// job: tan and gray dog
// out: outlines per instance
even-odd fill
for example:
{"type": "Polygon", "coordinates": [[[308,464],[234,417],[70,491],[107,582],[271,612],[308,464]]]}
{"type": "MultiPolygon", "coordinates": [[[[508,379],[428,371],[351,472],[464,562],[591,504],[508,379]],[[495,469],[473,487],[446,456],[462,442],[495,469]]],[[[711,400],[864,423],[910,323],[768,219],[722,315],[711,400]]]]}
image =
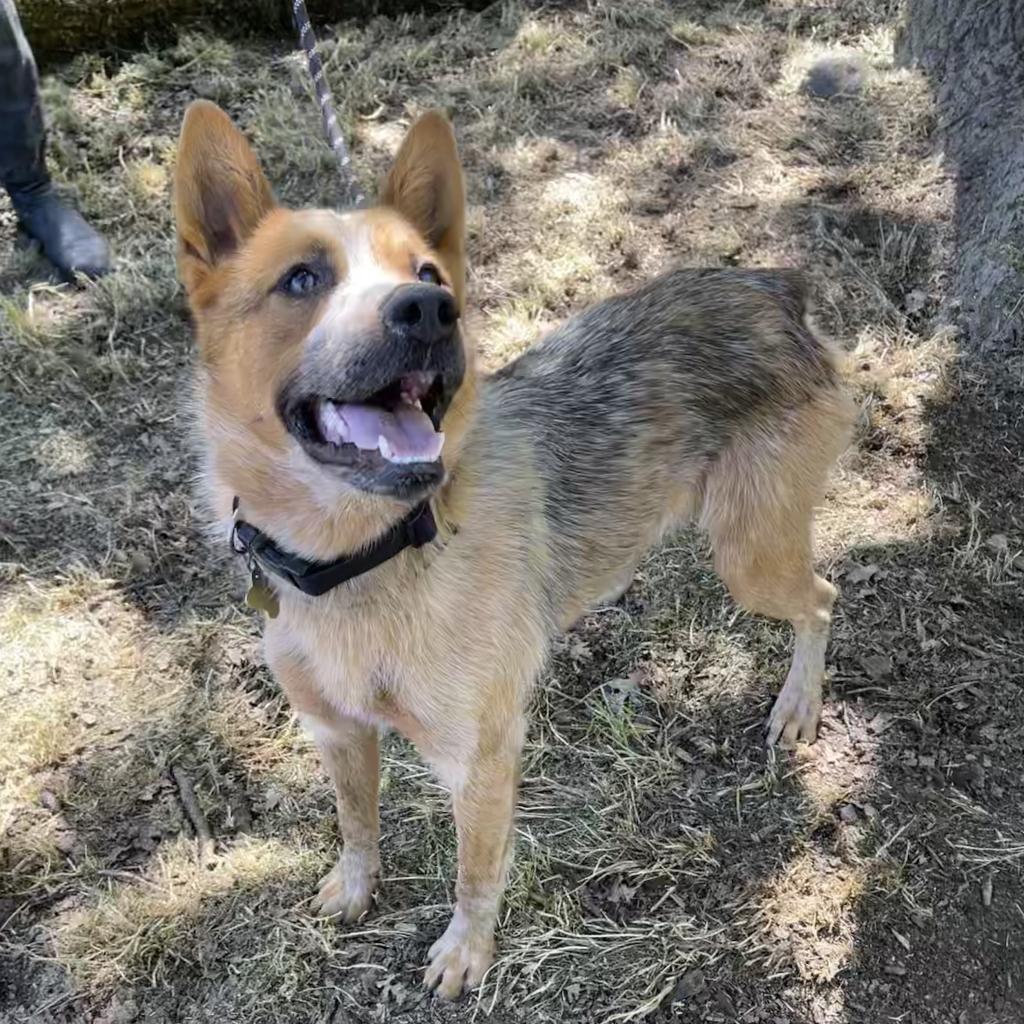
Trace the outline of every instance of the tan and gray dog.
{"type": "Polygon", "coordinates": [[[175,185],[179,264],[198,335],[200,422],[210,500],[250,563],[255,603],[269,612],[264,645],[271,669],[320,749],[336,787],[343,852],[318,893],[320,910],[352,921],[368,910],[378,878],[378,732],[387,726],[407,735],[452,790],[458,838],[457,902],[449,927],[431,948],[425,982],[449,998],[479,983],[493,957],[495,923],[507,871],[526,706],[552,637],[596,605],[612,601],[628,586],[638,561],[672,526],[695,517],[710,537],[717,571],[744,608],[793,623],[794,659],[769,721],[769,741],[814,740],[821,707],[825,652],[835,591],[812,567],[812,512],[853,418],[830,350],[808,329],[800,277],[786,271],[680,270],[584,311],[494,377],[480,377],[460,319],[465,303],[464,185],[451,127],[437,112],[422,116],[409,131],[373,210],[290,210],[279,207],[250,147],[222,110],[200,101],[184,117],[175,185]]]}

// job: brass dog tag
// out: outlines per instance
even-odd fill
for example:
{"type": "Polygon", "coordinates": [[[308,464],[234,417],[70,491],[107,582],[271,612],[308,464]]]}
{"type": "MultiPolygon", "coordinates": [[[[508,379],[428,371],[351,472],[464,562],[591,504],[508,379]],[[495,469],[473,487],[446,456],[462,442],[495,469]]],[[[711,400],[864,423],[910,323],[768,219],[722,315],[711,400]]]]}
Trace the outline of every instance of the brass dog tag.
{"type": "Polygon", "coordinates": [[[253,609],[264,612],[270,618],[276,618],[279,612],[279,603],[276,595],[263,579],[254,575],[251,585],[245,597],[245,603],[253,609]]]}

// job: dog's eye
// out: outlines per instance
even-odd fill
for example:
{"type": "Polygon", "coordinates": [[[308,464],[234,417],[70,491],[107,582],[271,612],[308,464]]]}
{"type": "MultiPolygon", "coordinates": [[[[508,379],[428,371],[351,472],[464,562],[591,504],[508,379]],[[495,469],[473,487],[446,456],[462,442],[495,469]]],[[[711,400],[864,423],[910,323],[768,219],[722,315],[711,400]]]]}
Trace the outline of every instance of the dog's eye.
{"type": "Polygon", "coordinates": [[[442,285],[442,280],[439,270],[434,264],[428,262],[421,265],[417,272],[418,279],[424,283],[438,285],[442,285]]]}
{"type": "Polygon", "coordinates": [[[320,275],[308,266],[299,265],[288,271],[278,284],[278,289],[287,295],[294,297],[304,297],[313,293],[319,288],[321,281],[320,275]]]}

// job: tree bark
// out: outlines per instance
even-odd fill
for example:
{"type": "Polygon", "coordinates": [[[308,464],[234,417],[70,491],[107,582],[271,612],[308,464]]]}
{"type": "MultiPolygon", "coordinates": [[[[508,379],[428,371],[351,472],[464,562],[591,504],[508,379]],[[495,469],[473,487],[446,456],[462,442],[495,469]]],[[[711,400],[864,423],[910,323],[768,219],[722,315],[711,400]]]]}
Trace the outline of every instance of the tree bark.
{"type": "Polygon", "coordinates": [[[968,345],[975,348],[1017,346],[1024,337],[1024,46],[1024,1],[1016,0],[909,0],[906,20],[897,43],[897,59],[920,67],[932,81],[938,116],[938,137],[956,174],[955,261],[952,274],[955,297],[959,302],[968,345]]]}

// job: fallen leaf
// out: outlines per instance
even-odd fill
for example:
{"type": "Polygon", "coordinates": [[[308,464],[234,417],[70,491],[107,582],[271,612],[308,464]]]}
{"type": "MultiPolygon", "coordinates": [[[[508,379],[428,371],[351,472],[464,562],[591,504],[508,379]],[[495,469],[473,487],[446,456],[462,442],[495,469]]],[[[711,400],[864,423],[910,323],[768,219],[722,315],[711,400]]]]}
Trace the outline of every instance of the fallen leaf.
{"type": "Polygon", "coordinates": [[[610,680],[602,686],[602,692],[609,707],[617,714],[621,714],[630,696],[637,694],[644,676],[641,671],[633,671],[629,676],[610,680]]]}
{"type": "Polygon", "coordinates": [[[845,576],[846,580],[850,583],[857,584],[869,581],[874,576],[878,573],[879,569],[878,565],[874,563],[870,563],[866,565],[854,563],[847,570],[845,576]]]}
{"type": "Polygon", "coordinates": [[[890,676],[892,671],[892,658],[888,655],[869,655],[860,659],[860,664],[862,668],[872,681],[878,682],[890,676]]]}
{"type": "Polygon", "coordinates": [[[869,731],[874,734],[878,735],[887,730],[892,724],[892,717],[885,712],[880,711],[871,719],[867,726],[869,731]]]}
{"type": "Polygon", "coordinates": [[[700,994],[706,987],[706,981],[704,973],[700,968],[694,968],[684,974],[677,985],[673,998],[688,1000],[700,994]]]}
{"type": "Polygon", "coordinates": [[[263,804],[267,810],[273,810],[284,800],[287,794],[284,790],[274,785],[270,785],[264,793],[263,804]]]}
{"type": "Polygon", "coordinates": [[[904,296],[904,305],[906,312],[912,315],[921,312],[926,306],[928,302],[928,295],[923,291],[919,289],[913,289],[904,296]]]}

